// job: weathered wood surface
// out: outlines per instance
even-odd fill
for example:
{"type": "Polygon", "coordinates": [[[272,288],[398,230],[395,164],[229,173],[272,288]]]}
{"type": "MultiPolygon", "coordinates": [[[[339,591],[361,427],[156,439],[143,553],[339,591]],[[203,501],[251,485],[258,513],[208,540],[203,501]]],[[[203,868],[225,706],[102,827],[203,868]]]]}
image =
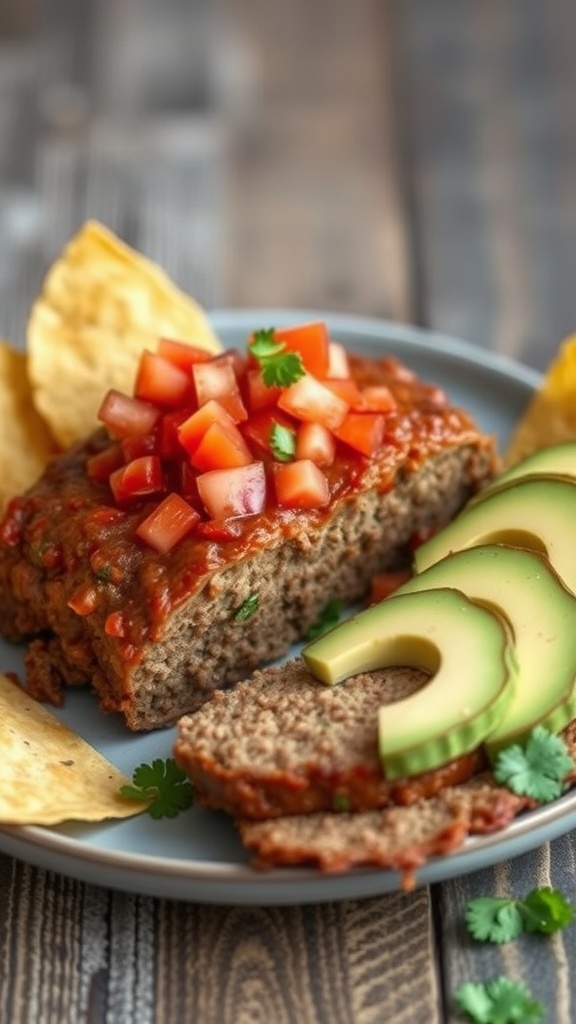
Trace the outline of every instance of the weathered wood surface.
{"type": "MultiPolygon", "coordinates": [[[[312,306],[421,322],[543,367],[559,339],[576,325],[574,290],[576,251],[576,129],[572,115],[576,30],[569,0],[485,0],[481,5],[454,0],[323,0],[276,5],[261,0],[165,3],[104,0],[54,0],[48,11],[11,0],[0,21],[0,334],[22,344],[27,311],[49,261],[85,216],[99,217],[133,244],[161,262],[175,279],[208,306],[312,306]]],[[[537,884],[556,883],[576,901],[575,845],[570,836],[507,864],[428,890],[361,901],[288,908],[212,908],[114,893],[32,868],[0,854],[0,1021],[12,1024],[120,1024],[191,1020],[214,1024],[275,1020],[280,1024],[456,1023],[453,992],[461,980],[481,980],[504,971],[524,980],[549,1008],[547,1021],[566,1024],[576,1018],[575,931],[548,942],[522,941],[506,948],[476,947],[463,933],[462,910],[472,894],[522,894],[537,884]]]]}

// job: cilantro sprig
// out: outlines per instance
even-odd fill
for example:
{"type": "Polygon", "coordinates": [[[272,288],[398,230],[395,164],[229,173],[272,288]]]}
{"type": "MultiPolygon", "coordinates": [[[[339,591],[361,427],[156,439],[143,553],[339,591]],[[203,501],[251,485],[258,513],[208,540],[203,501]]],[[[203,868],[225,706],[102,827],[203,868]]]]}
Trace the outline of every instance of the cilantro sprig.
{"type": "Polygon", "coordinates": [[[153,760],[151,764],[143,763],[134,770],[132,777],[132,784],[123,785],[120,789],[121,795],[131,799],[149,801],[148,812],[152,818],[157,819],[167,817],[172,818],[190,807],[193,799],[192,788],[189,780],[173,758],[153,760]]]}
{"type": "Polygon", "coordinates": [[[567,787],[567,777],[574,768],[574,763],[563,740],[540,725],[533,729],[525,745],[515,744],[505,748],[498,753],[493,770],[493,774],[496,781],[505,785],[516,794],[528,796],[541,803],[547,803],[559,797],[567,787]]]}
{"type": "Polygon", "coordinates": [[[498,977],[487,982],[477,983],[468,982],[460,985],[455,994],[456,1001],[461,1008],[475,1024],[536,1024],[544,1018],[544,1006],[534,999],[522,983],[513,981],[505,977],[498,977]]]}
{"type": "Polygon", "coordinates": [[[540,887],[530,891],[524,899],[514,899],[491,897],[482,897],[470,900],[466,908],[465,919],[468,932],[476,940],[500,944],[514,940],[524,932],[550,935],[571,923],[574,917],[574,909],[560,891],[551,887],[540,887]]]}
{"type": "Polygon", "coordinates": [[[294,458],[296,451],[296,434],[294,430],[277,423],[273,423],[270,434],[270,445],[273,453],[276,460],[284,462],[290,461],[294,458]]]}
{"type": "Polygon", "coordinates": [[[305,375],[305,369],[300,354],[295,352],[287,351],[285,343],[276,337],[274,328],[256,330],[248,347],[249,351],[257,361],[261,370],[264,383],[267,387],[287,387],[305,375]]]}

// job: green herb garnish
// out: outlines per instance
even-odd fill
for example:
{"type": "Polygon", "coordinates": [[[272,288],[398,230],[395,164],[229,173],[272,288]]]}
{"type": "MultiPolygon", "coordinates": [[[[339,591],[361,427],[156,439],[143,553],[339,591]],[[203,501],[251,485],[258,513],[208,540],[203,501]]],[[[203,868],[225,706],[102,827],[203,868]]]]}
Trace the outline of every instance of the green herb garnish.
{"type": "Polygon", "coordinates": [[[334,793],[332,802],[334,811],[340,813],[347,813],[350,809],[350,801],[348,796],[344,793],[334,793]]]}
{"type": "Polygon", "coordinates": [[[274,328],[256,330],[248,347],[250,352],[256,359],[260,367],[264,384],[268,387],[286,387],[294,383],[306,374],[301,357],[297,352],[286,351],[285,343],[277,339],[274,328]]]}
{"type": "Polygon", "coordinates": [[[573,908],[560,891],[549,887],[533,889],[523,900],[486,897],[469,900],[466,911],[466,926],[471,936],[477,940],[495,943],[505,943],[511,941],[524,932],[547,934],[552,934],[570,924],[574,916],[573,908]]]}
{"type": "Polygon", "coordinates": [[[240,606],[236,612],[234,617],[236,621],[245,621],[254,615],[257,610],[258,610],[260,597],[258,593],[251,593],[240,606]]]}
{"type": "Polygon", "coordinates": [[[533,999],[524,985],[502,976],[484,983],[463,983],[456,991],[455,997],[459,1006],[475,1024],[536,1024],[544,1018],[544,1006],[533,999]]]}
{"type": "Polygon", "coordinates": [[[151,765],[145,763],[138,766],[134,771],[132,777],[132,785],[127,784],[120,788],[121,795],[131,799],[150,801],[148,812],[153,818],[174,817],[192,805],[192,789],[189,779],[172,758],[154,760],[151,765]]]}
{"type": "Polygon", "coordinates": [[[314,624],[307,631],[305,639],[310,640],[317,638],[338,624],[341,618],[343,609],[343,602],[334,598],[327,604],[314,624]]]}
{"type": "Polygon", "coordinates": [[[515,744],[500,751],[497,756],[493,771],[496,781],[505,785],[516,794],[529,796],[541,803],[547,803],[559,797],[567,787],[566,777],[574,768],[574,763],[563,740],[541,726],[536,726],[525,745],[515,744]]]}
{"type": "Polygon", "coordinates": [[[296,436],[295,431],[279,424],[274,423],[271,429],[270,438],[270,444],[275,458],[279,461],[287,462],[294,458],[296,450],[296,436]]]}

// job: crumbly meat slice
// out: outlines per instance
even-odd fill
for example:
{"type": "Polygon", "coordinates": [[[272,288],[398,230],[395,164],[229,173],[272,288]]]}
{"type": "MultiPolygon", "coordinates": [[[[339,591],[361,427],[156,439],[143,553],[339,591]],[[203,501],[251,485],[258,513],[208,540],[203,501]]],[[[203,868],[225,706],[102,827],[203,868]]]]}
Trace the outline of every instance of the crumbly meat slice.
{"type": "Polygon", "coordinates": [[[359,674],[334,687],[325,686],[313,677],[300,657],[283,665],[262,670],[229,691],[218,691],[199,711],[179,721],[174,756],[192,781],[198,802],[227,811],[234,816],[261,819],[333,810],[343,805],[353,812],[376,809],[392,804],[410,804],[470,777],[484,765],[481,750],[458,758],[444,766],[409,779],[391,781],[384,779],[378,752],[378,707],[415,692],[427,679],[422,673],[404,667],[359,674]]]}
{"type": "Polygon", "coordinates": [[[253,852],[253,867],[260,869],[300,865],[314,866],[325,872],[339,873],[361,865],[398,870],[403,873],[406,889],[414,883],[413,872],[434,856],[445,855],[460,847],[469,835],[493,832],[505,827],[523,810],[531,805],[531,801],[497,785],[486,771],[458,787],[448,787],[430,799],[419,801],[407,807],[393,807],[378,811],[359,813],[318,813],[257,822],[243,818],[237,822],[242,843],[253,852]]]}

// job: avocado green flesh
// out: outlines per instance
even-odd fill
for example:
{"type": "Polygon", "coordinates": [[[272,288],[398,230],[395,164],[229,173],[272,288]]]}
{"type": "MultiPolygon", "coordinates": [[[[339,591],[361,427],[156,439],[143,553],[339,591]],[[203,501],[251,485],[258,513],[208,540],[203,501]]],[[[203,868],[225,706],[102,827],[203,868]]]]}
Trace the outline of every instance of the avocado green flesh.
{"type": "Polygon", "coordinates": [[[574,541],[576,518],[576,480],[558,476],[531,476],[516,479],[487,495],[486,499],[469,506],[446,527],[419,547],[415,552],[414,565],[416,573],[420,573],[452,552],[486,544],[514,544],[544,553],[558,574],[570,590],[576,591],[576,545],[574,541]]]}
{"type": "Polygon", "coordinates": [[[405,665],[435,673],[422,688],[407,698],[380,707],[378,721],[380,755],[385,775],[392,779],[433,769],[479,746],[500,721],[513,696],[516,666],[504,624],[495,614],[470,601],[456,589],[441,588],[392,597],[359,613],[305,648],[302,655],[312,674],[325,683],[336,683],[359,673],[396,665],[405,665]]]}
{"type": "Polygon", "coordinates": [[[476,501],[481,500],[499,486],[512,480],[534,474],[558,474],[576,478],[576,442],[566,441],[534,452],[527,456],[517,464],[502,472],[472,500],[476,501]]]}
{"type": "Polygon", "coordinates": [[[518,669],[514,694],[500,721],[486,738],[485,744],[491,760],[504,746],[525,740],[536,725],[540,724],[555,733],[576,716],[576,597],[570,593],[544,557],[533,552],[492,545],[471,548],[447,556],[407,582],[397,593],[413,593],[437,587],[455,586],[472,600],[494,609],[508,621],[511,627],[518,669]]]}

